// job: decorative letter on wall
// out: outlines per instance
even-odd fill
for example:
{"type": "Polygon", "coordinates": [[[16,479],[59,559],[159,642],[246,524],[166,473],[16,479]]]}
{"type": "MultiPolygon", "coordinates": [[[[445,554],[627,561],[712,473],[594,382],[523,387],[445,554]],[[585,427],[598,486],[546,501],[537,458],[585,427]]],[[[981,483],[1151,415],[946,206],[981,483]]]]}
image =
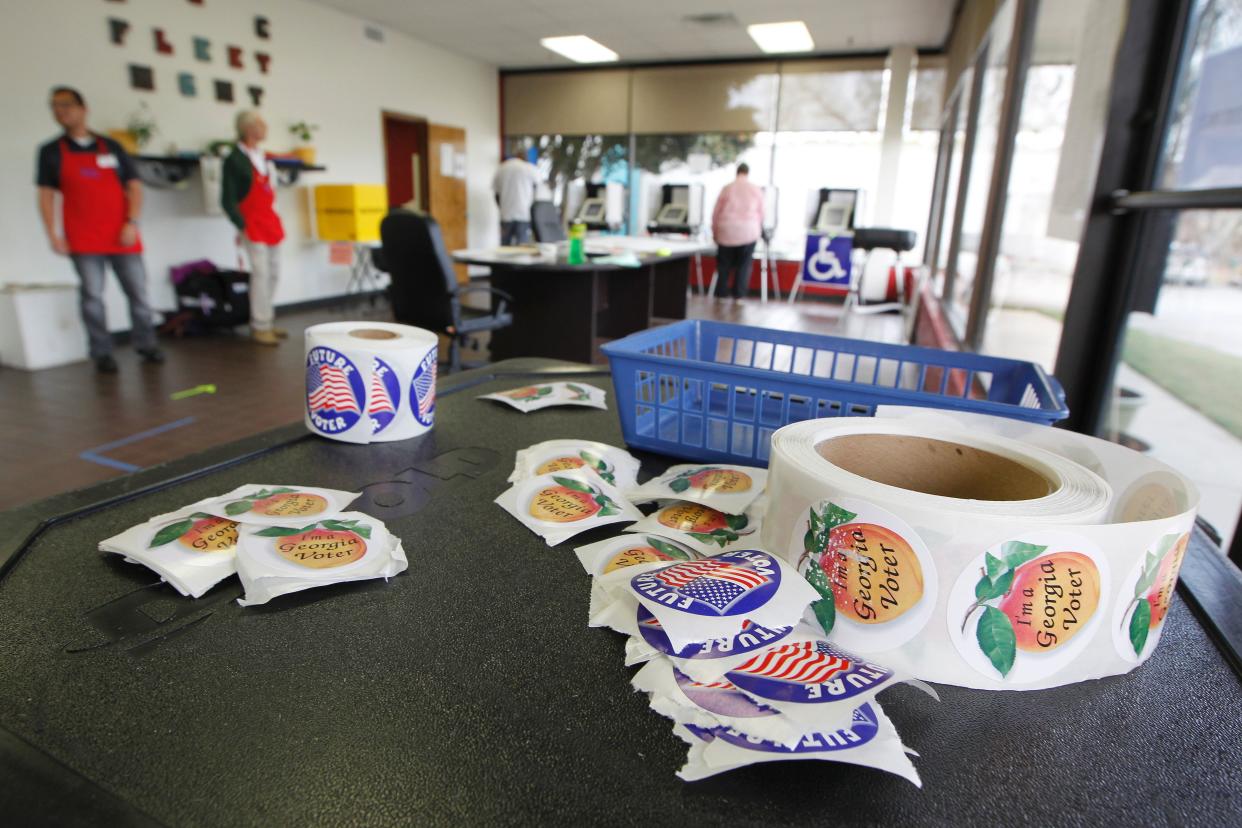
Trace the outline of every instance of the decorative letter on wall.
{"type": "Polygon", "coordinates": [[[228,63],[230,67],[237,69],[243,69],[242,58],[243,50],[239,47],[231,45],[227,47],[228,57],[228,63]]]}
{"type": "Polygon", "coordinates": [[[194,54],[196,59],[203,62],[211,62],[210,51],[210,42],[207,38],[199,37],[194,37],[192,42],[194,54]]]}
{"type": "Polygon", "coordinates": [[[163,28],[153,27],[154,46],[157,53],[171,55],[175,52],[171,43],[166,40],[163,28]]]}
{"type": "Polygon", "coordinates": [[[255,16],[254,23],[255,33],[258,38],[266,40],[270,38],[270,24],[268,19],[263,16],[255,16]]]}
{"type": "Polygon", "coordinates": [[[191,73],[185,72],[178,73],[178,85],[181,95],[187,97],[196,97],[196,90],[195,77],[191,73]]]}
{"type": "Polygon", "coordinates": [[[110,41],[116,45],[123,45],[127,34],[130,28],[130,24],[124,20],[116,18],[109,18],[108,20],[110,41]]]}
{"type": "Polygon", "coordinates": [[[261,74],[268,74],[271,58],[269,54],[262,52],[255,52],[255,59],[259,66],[261,74]]]}
{"type": "Polygon", "coordinates": [[[217,80],[214,82],[216,101],[224,103],[230,103],[234,102],[233,85],[230,81],[217,80]]]}
{"type": "Polygon", "coordinates": [[[264,91],[262,87],[250,85],[246,88],[252,102],[253,107],[258,108],[261,106],[262,98],[264,94],[264,91]]]}
{"type": "Polygon", "coordinates": [[[129,64],[129,74],[131,87],[137,90],[152,91],[155,89],[154,77],[152,67],[143,65],[129,64]]]}

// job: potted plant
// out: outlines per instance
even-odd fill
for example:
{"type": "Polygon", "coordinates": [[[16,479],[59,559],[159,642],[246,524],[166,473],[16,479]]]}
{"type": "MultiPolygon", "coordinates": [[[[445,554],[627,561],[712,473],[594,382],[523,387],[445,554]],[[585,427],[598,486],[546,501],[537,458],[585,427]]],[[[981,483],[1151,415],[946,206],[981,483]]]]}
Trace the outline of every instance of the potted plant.
{"type": "Polygon", "coordinates": [[[159,130],[155,120],[145,102],[129,116],[127,130],[132,136],[138,150],[142,150],[151,140],[159,130]]]}
{"type": "Polygon", "coordinates": [[[315,148],[310,143],[314,131],[318,130],[319,126],[303,121],[299,121],[289,125],[290,133],[301,143],[291,151],[291,155],[299,159],[305,165],[314,165],[316,158],[315,148]]]}

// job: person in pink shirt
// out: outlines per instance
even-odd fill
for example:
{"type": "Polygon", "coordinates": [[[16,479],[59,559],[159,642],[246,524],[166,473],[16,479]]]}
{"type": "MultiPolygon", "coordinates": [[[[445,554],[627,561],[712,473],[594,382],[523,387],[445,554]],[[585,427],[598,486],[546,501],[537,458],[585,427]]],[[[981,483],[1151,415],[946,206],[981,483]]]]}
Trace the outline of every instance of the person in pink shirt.
{"type": "Polygon", "coordinates": [[[712,217],[712,233],[718,246],[717,259],[717,283],[715,293],[717,298],[733,297],[738,300],[748,291],[755,245],[761,236],[764,212],[764,199],[762,189],[748,180],[748,164],[742,163],[737,166],[736,180],[722,190],[715,204],[712,217]]]}

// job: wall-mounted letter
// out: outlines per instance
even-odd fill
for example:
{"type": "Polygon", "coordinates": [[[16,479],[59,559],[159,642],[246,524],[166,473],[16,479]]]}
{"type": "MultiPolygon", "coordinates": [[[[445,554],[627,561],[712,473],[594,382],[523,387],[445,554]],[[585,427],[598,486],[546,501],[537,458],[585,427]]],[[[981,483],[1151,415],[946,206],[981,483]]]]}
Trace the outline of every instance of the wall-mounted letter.
{"type": "Polygon", "coordinates": [[[116,45],[124,45],[125,39],[130,28],[130,24],[124,20],[116,18],[108,18],[110,42],[116,45]]]}

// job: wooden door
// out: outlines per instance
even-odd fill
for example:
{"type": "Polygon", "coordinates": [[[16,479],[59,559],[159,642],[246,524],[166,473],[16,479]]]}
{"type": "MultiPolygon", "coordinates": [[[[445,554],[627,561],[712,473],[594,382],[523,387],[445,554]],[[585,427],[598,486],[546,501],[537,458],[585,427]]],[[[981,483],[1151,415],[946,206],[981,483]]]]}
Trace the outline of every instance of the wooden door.
{"type": "MultiPolygon", "coordinates": [[[[467,244],[467,198],[465,162],[466,134],[464,129],[430,123],[427,128],[427,169],[428,213],[439,223],[447,251],[465,248],[467,244]]],[[[456,265],[458,282],[468,282],[466,265],[456,265]]]]}
{"type": "Polygon", "coordinates": [[[421,119],[389,112],[383,112],[383,122],[388,200],[390,207],[404,206],[412,201],[419,210],[427,210],[427,122],[421,119]]]}

